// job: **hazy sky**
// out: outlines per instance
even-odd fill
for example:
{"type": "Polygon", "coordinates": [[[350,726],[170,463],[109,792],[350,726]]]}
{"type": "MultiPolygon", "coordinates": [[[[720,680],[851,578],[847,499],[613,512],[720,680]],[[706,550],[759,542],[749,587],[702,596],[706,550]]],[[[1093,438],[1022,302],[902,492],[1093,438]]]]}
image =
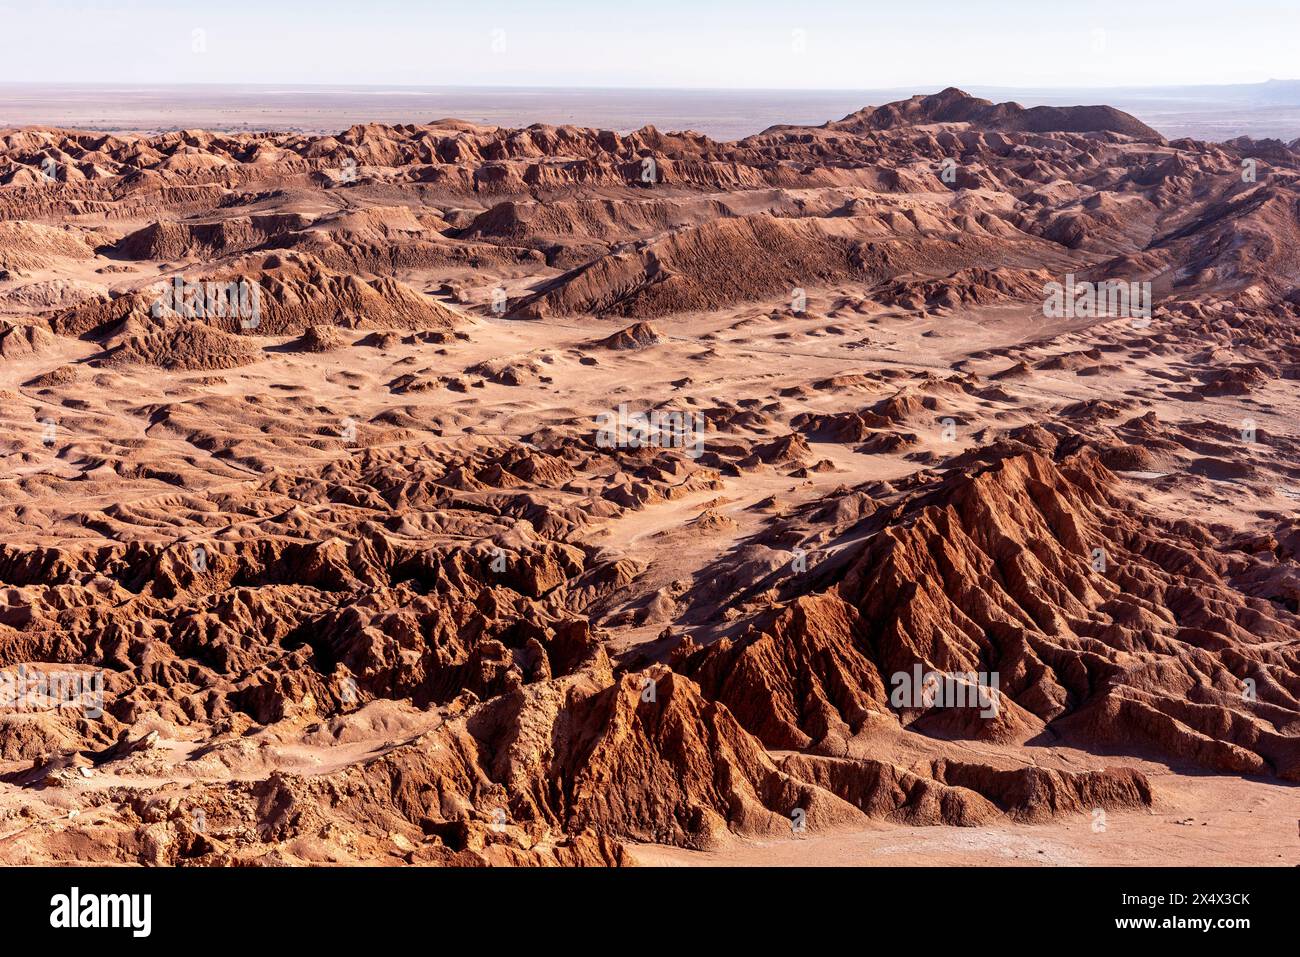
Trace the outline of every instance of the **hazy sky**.
{"type": "Polygon", "coordinates": [[[1088,0],[1072,4],[1054,0],[621,0],[463,0],[459,2],[379,0],[89,0],[0,0],[0,81],[158,83],[211,82],[466,85],[818,88],[936,88],[943,85],[1096,86],[1253,82],[1299,75],[1300,1],[1232,3],[1227,0],[1088,0]]]}

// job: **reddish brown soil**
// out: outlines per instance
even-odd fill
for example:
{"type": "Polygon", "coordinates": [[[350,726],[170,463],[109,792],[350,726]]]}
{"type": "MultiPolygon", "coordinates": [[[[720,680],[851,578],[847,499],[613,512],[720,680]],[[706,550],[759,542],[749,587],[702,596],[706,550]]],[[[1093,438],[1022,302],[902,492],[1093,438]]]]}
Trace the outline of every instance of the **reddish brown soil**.
{"type": "Polygon", "coordinates": [[[1300,747],[1300,292],[1300,150],[1279,143],[1168,141],[1130,116],[1105,107],[1021,110],[947,90],[811,127],[779,127],[734,143],[647,128],[628,135],[574,127],[359,126],[333,136],[183,132],[137,137],[34,128],[0,133],[0,670],[104,674],[104,714],[40,704],[0,711],[0,862],[517,864],[750,863],[1295,863],[1300,747]],[[1044,316],[1045,288],[1067,278],[1151,283],[1153,314],[1044,316]],[[598,423],[623,406],[705,423],[698,447],[609,447],[598,423]],[[896,674],[997,674],[996,710],[892,699],[896,674]],[[255,288],[258,318],[153,307],[174,280],[255,288]]]}

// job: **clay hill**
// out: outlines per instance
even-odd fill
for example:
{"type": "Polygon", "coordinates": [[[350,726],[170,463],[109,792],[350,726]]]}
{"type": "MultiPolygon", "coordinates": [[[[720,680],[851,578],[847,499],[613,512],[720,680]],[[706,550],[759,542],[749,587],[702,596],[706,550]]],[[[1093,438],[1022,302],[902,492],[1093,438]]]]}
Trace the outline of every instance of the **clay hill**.
{"type": "Polygon", "coordinates": [[[906,100],[876,108],[867,108],[828,126],[827,128],[857,132],[934,124],[965,123],[989,130],[1034,133],[1069,132],[1079,133],[1112,132],[1155,143],[1164,142],[1159,133],[1130,115],[1105,105],[1065,107],[1040,106],[1028,109],[1011,102],[999,104],[973,97],[954,87],[933,95],[918,95],[906,100]]]}
{"type": "Polygon", "coordinates": [[[485,127],[458,121],[357,126],[331,136],[189,130],[140,137],[32,127],[0,133],[0,863],[569,865],[736,863],[1292,864],[1300,772],[1300,151],[1281,142],[1171,140],[1111,107],[1031,108],[986,102],[949,88],[809,127],[780,126],[732,143],[684,131],[485,127]]]}

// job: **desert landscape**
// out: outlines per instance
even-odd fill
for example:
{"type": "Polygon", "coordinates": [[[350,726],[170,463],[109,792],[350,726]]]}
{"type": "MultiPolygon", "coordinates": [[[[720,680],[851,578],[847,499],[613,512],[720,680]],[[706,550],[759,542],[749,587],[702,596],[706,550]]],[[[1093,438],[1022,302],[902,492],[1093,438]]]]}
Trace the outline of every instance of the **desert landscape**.
{"type": "Polygon", "coordinates": [[[952,88],[863,109],[819,126],[779,125],[731,142],[696,133],[460,122],[354,126],[340,132],[105,132],[33,126],[0,131],[0,863],[189,865],[1300,864],[1300,139],[1173,140],[1118,108],[998,104],[952,88]]]}

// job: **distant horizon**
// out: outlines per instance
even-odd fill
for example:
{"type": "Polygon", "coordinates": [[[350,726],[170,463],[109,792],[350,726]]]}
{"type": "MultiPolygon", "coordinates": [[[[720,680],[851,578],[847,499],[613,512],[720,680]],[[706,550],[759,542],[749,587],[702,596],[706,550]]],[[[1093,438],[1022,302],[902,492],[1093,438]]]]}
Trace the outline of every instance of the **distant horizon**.
{"type": "Polygon", "coordinates": [[[361,124],[420,125],[442,119],[516,128],[537,124],[596,127],[626,132],[650,125],[662,130],[695,131],[717,140],[738,140],[775,126],[819,126],[868,108],[956,87],[971,95],[1001,103],[1010,100],[1029,108],[1103,104],[1130,114],[1172,140],[1182,137],[1218,142],[1243,136],[1291,141],[1300,138],[1300,81],[1273,80],[1260,83],[1151,87],[994,87],[965,82],[909,87],[871,87],[789,90],[773,87],[586,87],[407,83],[99,82],[0,82],[0,127],[46,126],[100,133],[159,133],[181,129],[241,131],[268,130],[327,135],[361,124]]]}
{"type": "Polygon", "coordinates": [[[948,82],[873,86],[812,87],[625,85],[610,84],[442,83],[305,81],[290,80],[270,81],[191,80],[162,82],[90,80],[82,81],[44,81],[0,79],[0,87],[15,86],[42,88],[118,88],[161,89],[180,87],[315,88],[335,90],[358,89],[406,89],[426,91],[451,90],[625,91],[636,92],[697,92],[809,94],[830,93],[915,91],[912,95],[927,95],[947,89],[1040,92],[1167,90],[1214,88],[1255,87],[1273,84],[1300,84],[1300,78],[1272,77],[1265,80],[1227,83],[1197,82],[1162,84],[1118,84],[1106,85],[1062,84],[1007,85],[1003,84],[948,82]]]}
{"type": "Polygon", "coordinates": [[[1185,137],[1220,142],[1243,135],[1292,141],[1300,137],[1300,80],[1272,80],[1259,83],[1105,87],[1010,87],[950,82],[912,86],[800,89],[746,87],[547,86],[520,84],[456,84],[212,81],[162,82],[0,81],[0,128],[39,126],[117,133],[199,129],[235,131],[270,130],[328,135],[361,124],[423,124],[444,118],[512,129],[540,124],[594,127],[625,131],[649,126],[672,131],[696,131],[721,141],[737,140],[774,126],[819,126],[867,108],[954,88],[994,102],[1013,101],[1027,107],[1105,105],[1127,112],[1171,139],[1185,137]]]}

